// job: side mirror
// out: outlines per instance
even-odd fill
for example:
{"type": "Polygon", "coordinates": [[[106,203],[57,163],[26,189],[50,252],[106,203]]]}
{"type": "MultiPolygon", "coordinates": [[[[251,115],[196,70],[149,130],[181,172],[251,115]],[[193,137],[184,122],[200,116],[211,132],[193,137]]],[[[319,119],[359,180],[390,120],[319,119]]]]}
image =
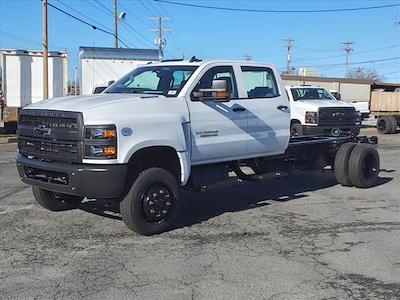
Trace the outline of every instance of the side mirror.
{"type": "Polygon", "coordinates": [[[112,81],[108,81],[108,85],[106,86],[110,86],[116,81],[114,80],[110,80],[112,81]]]}
{"type": "Polygon", "coordinates": [[[225,79],[216,79],[212,81],[212,88],[206,89],[200,89],[197,91],[193,92],[193,96],[200,100],[201,101],[207,101],[211,100],[220,101],[229,101],[229,98],[230,92],[228,89],[228,81],[225,79]]]}

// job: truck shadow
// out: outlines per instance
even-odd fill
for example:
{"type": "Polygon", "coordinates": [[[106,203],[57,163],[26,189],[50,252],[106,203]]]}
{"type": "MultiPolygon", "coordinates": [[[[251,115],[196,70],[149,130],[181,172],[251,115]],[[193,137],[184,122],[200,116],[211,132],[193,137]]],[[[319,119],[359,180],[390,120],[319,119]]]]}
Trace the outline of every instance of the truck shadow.
{"type": "MultiPolygon", "coordinates": [[[[307,193],[338,185],[333,174],[329,172],[322,174],[319,172],[309,172],[295,172],[289,177],[265,181],[260,183],[246,182],[238,184],[233,183],[222,188],[214,188],[204,192],[198,193],[186,191],[182,191],[181,196],[182,201],[178,220],[172,230],[189,226],[206,221],[227,212],[236,212],[263,207],[275,202],[285,202],[308,197],[307,193]]],[[[98,199],[94,200],[85,200],[79,207],[79,209],[93,214],[118,220],[122,220],[119,211],[119,204],[115,202],[98,199]]],[[[376,186],[384,184],[394,179],[390,177],[379,177],[376,186]]]]}
{"type": "MultiPolygon", "coordinates": [[[[197,194],[197,197],[183,197],[180,213],[180,218],[175,227],[180,228],[190,226],[210,219],[227,212],[237,212],[269,205],[275,202],[280,202],[282,203],[308,197],[307,193],[338,185],[333,173],[322,174],[319,172],[302,172],[300,173],[295,173],[290,177],[268,181],[261,183],[243,183],[234,188],[230,187],[213,190],[197,194]]],[[[376,186],[384,184],[394,179],[389,177],[379,177],[376,186]]]]}

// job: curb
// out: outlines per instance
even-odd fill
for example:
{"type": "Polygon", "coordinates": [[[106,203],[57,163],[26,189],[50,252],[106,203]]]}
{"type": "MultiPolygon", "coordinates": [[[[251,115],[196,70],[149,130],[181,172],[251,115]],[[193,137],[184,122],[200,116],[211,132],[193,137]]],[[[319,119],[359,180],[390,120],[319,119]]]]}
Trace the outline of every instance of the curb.
{"type": "Polygon", "coordinates": [[[16,143],[17,142],[17,138],[15,137],[0,137],[0,144],[16,143]]]}

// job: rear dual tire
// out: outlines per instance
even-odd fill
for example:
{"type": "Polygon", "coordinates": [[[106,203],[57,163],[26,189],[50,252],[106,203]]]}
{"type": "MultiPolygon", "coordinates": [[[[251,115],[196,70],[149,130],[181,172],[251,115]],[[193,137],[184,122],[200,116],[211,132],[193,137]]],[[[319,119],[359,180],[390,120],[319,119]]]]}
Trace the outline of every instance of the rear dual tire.
{"type": "Polygon", "coordinates": [[[360,188],[368,188],[375,185],[378,177],[380,164],[379,155],[375,147],[370,145],[362,144],[346,143],[339,148],[335,158],[335,175],[338,182],[339,183],[344,186],[354,186],[360,188]]]}

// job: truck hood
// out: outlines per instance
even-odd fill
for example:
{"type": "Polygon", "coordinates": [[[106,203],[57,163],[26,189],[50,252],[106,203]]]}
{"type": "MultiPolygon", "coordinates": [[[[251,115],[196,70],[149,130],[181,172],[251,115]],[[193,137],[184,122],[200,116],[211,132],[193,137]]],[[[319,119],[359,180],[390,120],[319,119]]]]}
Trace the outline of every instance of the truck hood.
{"type": "Polygon", "coordinates": [[[303,103],[308,105],[308,106],[317,108],[322,107],[354,107],[351,103],[343,101],[331,100],[298,100],[297,103],[303,103]]]}
{"type": "Polygon", "coordinates": [[[123,102],[140,101],[148,101],[149,99],[153,99],[166,98],[165,96],[144,94],[123,94],[119,93],[117,94],[98,94],[94,95],[72,96],[59,97],[51,99],[44,100],[30,105],[24,108],[33,109],[38,109],[57,110],[68,111],[85,112],[85,111],[98,108],[102,106],[107,106],[123,102]]]}

